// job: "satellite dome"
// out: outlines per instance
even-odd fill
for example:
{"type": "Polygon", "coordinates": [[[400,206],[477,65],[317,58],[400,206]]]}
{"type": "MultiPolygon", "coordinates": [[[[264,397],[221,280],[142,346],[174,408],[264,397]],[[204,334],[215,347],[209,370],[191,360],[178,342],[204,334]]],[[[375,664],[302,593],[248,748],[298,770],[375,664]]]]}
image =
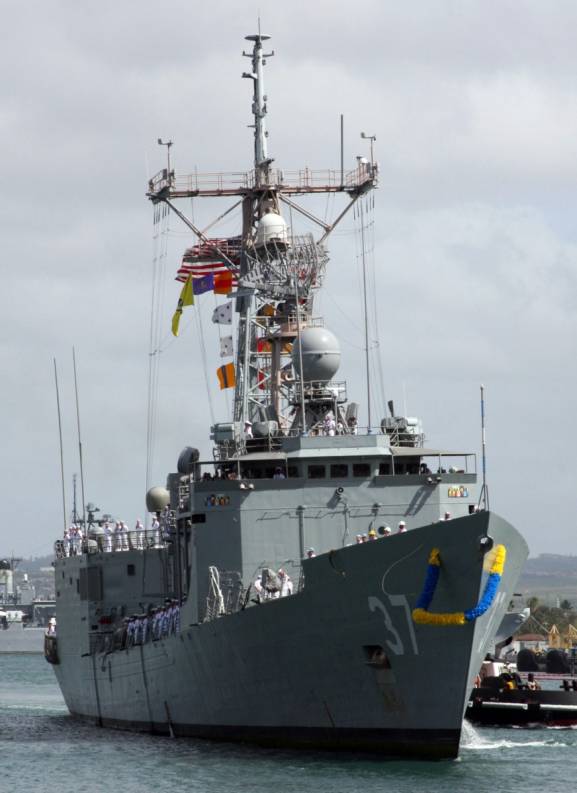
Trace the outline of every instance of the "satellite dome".
{"type": "Polygon", "coordinates": [[[286,245],[288,241],[288,228],[286,223],[282,216],[275,212],[270,211],[263,215],[259,220],[256,232],[256,238],[255,242],[257,247],[273,243],[281,243],[286,245]]]}
{"type": "Polygon", "coordinates": [[[340,363],[340,348],[338,340],[332,332],[324,328],[318,327],[312,327],[304,329],[294,343],[292,354],[292,363],[295,370],[300,374],[300,347],[302,343],[302,351],[303,377],[304,381],[326,382],[330,380],[338,370],[340,363]]]}
{"type": "Polygon", "coordinates": [[[149,489],[146,495],[146,507],[149,512],[156,512],[161,511],[170,501],[170,495],[167,489],[161,486],[157,486],[149,489]]]}

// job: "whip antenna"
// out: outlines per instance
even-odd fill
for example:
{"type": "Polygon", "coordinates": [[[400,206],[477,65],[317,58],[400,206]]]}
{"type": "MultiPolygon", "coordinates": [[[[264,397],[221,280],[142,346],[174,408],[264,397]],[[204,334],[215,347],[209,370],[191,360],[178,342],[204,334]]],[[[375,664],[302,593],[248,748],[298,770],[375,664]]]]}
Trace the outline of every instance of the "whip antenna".
{"type": "Polygon", "coordinates": [[[75,354],[75,349],[73,346],[72,351],[74,376],[76,408],[77,418],[77,427],[79,454],[81,489],[83,514],[82,524],[84,529],[86,525],[85,491],[84,484],[83,460],[80,421],[78,388],[77,377],[77,372],[75,354]]]}
{"type": "Polygon", "coordinates": [[[483,510],[489,510],[489,499],[488,488],[486,480],[486,448],[485,425],[484,396],[484,386],[480,385],[481,405],[481,420],[482,442],[482,486],[479,501],[479,505],[483,502],[483,510]]]}
{"type": "Polygon", "coordinates": [[[61,415],[58,380],[56,360],[55,358],[53,359],[54,367],[55,387],[57,408],[60,454],[61,477],[62,497],[63,519],[64,531],[67,527],[66,512],[65,482],[64,467],[63,447],[62,430],[61,415]]]}

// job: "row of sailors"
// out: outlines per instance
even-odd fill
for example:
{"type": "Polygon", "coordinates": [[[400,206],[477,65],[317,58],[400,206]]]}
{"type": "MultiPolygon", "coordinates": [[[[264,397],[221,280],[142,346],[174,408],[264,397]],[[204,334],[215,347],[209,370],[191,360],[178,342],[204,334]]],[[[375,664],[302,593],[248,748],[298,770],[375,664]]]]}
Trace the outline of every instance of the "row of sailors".
{"type": "MultiPolygon", "coordinates": [[[[148,547],[163,547],[163,533],[160,520],[155,516],[152,521],[150,530],[146,530],[142,522],[137,520],[134,528],[130,529],[124,521],[106,522],[101,526],[89,529],[89,536],[96,541],[99,550],[106,552],[134,550],[142,550],[148,547]]],[[[82,553],[82,542],[84,535],[80,525],[73,524],[64,531],[63,542],[63,550],[66,557],[82,553]]]]}
{"type": "MultiPolygon", "coordinates": [[[[378,539],[378,534],[382,537],[387,537],[392,535],[392,529],[387,525],[379,528],[378,533],[372,527],[367,534],[356,534],[356,544],[361,544],[365,542],[374,541],[378,539]]],[[[407,529],[405,521],[401,520],[398,524],[397,533],[405,533],[407,529]]],[[[450,512],[446,511],[440,522],[449,521],[452,517],[450,512]]],[[[477,512],[479,508],[475,508],[475,512],[477,512]]]]}
{"type": "MultiPolygon", "coordinates": [[[[371,528],[367,534],[356,534],[356,544],[360,544],[371,541],[374,541],[378,539],[378,535],[374,528],[371,528]]],[[[393,530],[388,525],[379,528],[379,535],[382,537],[386,537],[391,535],[393,530]]],[[[400,521],[398,525],[397,532],[398,534],[407,532],[407,530],[405,521],[400,521]]]]}
{"type": "Polygon", "coordinates": [[[134,615],[124,619],[120,644],[121,650],[136,645],[144,644],[148,641],[155,641],[180,632],[180,607],[177,600],[166,599],[164,607],[154,608],[150,614],[134,615]]]}

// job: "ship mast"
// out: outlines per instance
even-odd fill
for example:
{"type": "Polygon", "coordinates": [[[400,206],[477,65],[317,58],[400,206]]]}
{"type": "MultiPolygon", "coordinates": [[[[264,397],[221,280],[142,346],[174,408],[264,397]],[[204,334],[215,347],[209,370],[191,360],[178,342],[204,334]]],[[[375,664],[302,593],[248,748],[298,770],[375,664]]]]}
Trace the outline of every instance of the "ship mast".
{"type": "MultiPolygon", "coordinates": [[[[233,410],[234,426],[242,428],[247,421],[260,424],[270,434],[304,431],[315,423],[321,410],[320,404],[315,414],[314,401],[306,395],[300,342],[303,329],[322,326],[322,321],[312,315],[314,293],[321,285],[328,258],[324,243],[329,235],[361,196],[377,185],[378,167],[373,161],[359,160],[355,169],[343,175],[342,170],[314,171],[307,168],[288,173],[271,167],[273,162],[268,153],[267,104],[264,81],[264,65],[274,52],[263,52],[263,44],[271,38],[259,32],[245,38],[253,43],[252,52],[242,54],[251,61],[251,71],[241,75],[253,82],[252,108],[254,136],[254,169],[244,174],[195,174],[180,176],[166,168],[150,180],[147,195],[154,203],[163,202],[188,226],[205,248],[212,251],[226,267],[235,273],[238,287],[230,293],[238,319],[236,358],[236,379],[233,410]],[[242,205],[242,228],[240,259],[235,261],[222,241],[209,239],[174,203],[175,199],[193,197],[240,197],[242,205]],[[297,196],[343,192],[348,199],[346,206],[331,223],[325,222],[293,199],[297,196]],[[297,236],[281,216],[285,206],[317,225],[321,233],[317,240],[310,234],[297,236]],[[290,350],[298,345],[299,355],[293,362],[290,350]]],[[[344,383],[333,387],[335,408],[345,401],[344,383]]]]}
{"type": "Polygon", "coordinates": [[[242,77],[253,81],[254,89],[252,110],[254,118],[254,126],[255,150],[254,161],[257,186],[267,185],[269,177],[269,167],[272,161],[267,157],[267,141],[268,133],[266,129],[267,98],[264,92],[264,77],[263,68],[266,63],[266,58],[274,56],[274,51],[267,54],[262,53],[262,43],[271,37],[267,35],[260,33],[248,36],[244,39],[254,42],[252,54],[243,52],[243,56],[252,59],[252,73],[244,72],[242,77]]]}

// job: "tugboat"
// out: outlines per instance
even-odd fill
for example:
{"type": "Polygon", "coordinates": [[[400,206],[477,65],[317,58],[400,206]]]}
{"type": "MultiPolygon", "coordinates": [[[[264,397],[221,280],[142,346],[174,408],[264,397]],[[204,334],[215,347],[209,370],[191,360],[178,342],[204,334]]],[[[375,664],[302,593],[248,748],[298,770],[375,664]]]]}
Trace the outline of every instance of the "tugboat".
{"type": "Polygon", "coordinates": [[[84,541],[81,553],[69,557],[60,543],[56,553],[57,629],[50,648],[53,666],[70,713],[100,726],[307,749],[368,751],[385,757],[454,758],[458,754],[463,716],[472,681],[500,624],[529,549],[514,526],[489,509],[486,490],[479,485],[475,453],[427,447],[420,420],[394,412],[374,423],[368,401],[366,426],[361,426],[359,404],[348,399],[346,382],[335,379],[340,363],[339,342],[313,308],[328,262],[327,240],[342,218],[377,186],[378,168],[373,159],[359,158],[352,171],[279,170],[269,155],[264,77],[266,34],[251,35],[250,70],[242,75],[253,87],[254,167],[249,173],[176,175],[169,165],[149,182],[147,193],[157,218],[171,211],[197,238],[185,254],[177,277],[183,284],[172,329],[178,335],[181,316],[208,290],[222,296],[212,320],[229,332],[221,338],[221,354],[232,359],[217,369],[221,388],[235,388],[231,420],[212,424],[213,455],[204,460],[196,448],[186,446],[164,487],[150,488],[146,497],[153,528],[104,547],[96,537],[84,541]],[[241,208],[242,227],[230,238],[209,237],[176,204],[177,199],[228,198],[241,208]],[[303,195],[336,194],[347,201],[332,223],[322,220],[299,203],[303,195]],[[292,221],[302,217],[319,228],[319,234],[300,233],[292,221]]]}
{"type": "Polygon", "coordinates": [[[488,726],[523,727],[539,725],[550,727],[569,727],[577,724],[577,679],[547,680],[547,675],[536,676],[533,672],[529,672],[525,683],[518,672],[513,671],[503,662],[487,660],[482,666],[478,684],[472,691],[465,714],[467,719],[477,725],[488,726]]]}

